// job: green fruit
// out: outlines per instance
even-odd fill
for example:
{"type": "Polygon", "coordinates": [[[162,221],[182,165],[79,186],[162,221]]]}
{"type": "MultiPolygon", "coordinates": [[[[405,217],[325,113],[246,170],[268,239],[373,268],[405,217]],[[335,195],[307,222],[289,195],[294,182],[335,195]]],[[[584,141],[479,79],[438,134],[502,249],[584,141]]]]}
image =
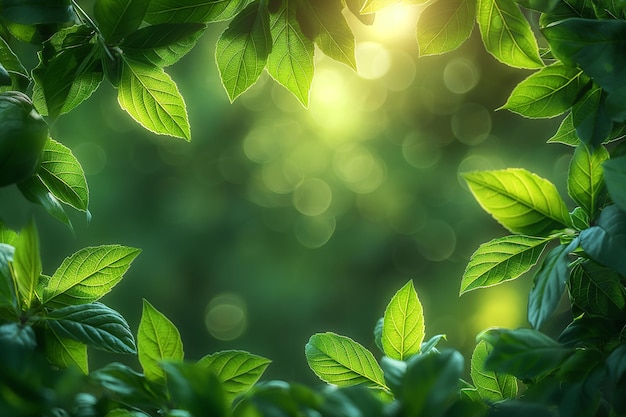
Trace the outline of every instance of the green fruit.
{"type": "Polygon", "coordinates": [[[0,93],[0,187],[19,182],[32,177],[38,168],[44,147],[48,139],[48,126],[41,116],[33,107],[31,100],[23,93],[14,91],[0,93]]]}

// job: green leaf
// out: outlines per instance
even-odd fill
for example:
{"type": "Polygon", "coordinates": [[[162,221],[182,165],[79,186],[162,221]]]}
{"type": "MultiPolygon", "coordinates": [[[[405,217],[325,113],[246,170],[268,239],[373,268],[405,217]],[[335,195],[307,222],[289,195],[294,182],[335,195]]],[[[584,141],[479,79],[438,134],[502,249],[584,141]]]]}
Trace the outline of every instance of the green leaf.
{"type": "Polygon", "coordinates": [[[170,403],[176,408],[187,411],[181,416],[214,416],[223,417],[227,416],[227,408],[223,388],[217,377],[210,371],[196,364],[180,362],[164,362],[163,366],[166,373],[167,387],[169,393],[171,397],[170,403]]]}
{"type": "Polygon", "coordinates": [[[130,34],[122,40],[120,46],[125,55],[136,61],[139,61],[159,67],[164,67],[174,64],[192,49],[206,28],[206,24],[196,23],[190,23],[172,24],[166,23],[154,25],[144,27],[130,34]]]}
{"type": "Polygon", "coordinates": [[[4,39],[0,36],[0,63],[11,76],[13,81],[10,88],[12,90],[24,91],[28,85],[30,77],[28,72],[21,63],[19,59],[11,49],[4,39]]]}
{"type": "Polygon", "coordinates": [[[592,152],[586,145],[580,145],[576,149],[569,168],[567,188],[568,188],[568,193],[585,211],[591,220],[593,219],[604,201],[604,178],[602,166],[603,162],[609,159],[609,152],[602,146],[598,146],[592,152]]]}
{"type": "Polygon", "coordinates": [[[87,346],[83,343],[73,339],[59,337],[52,329],[47,328],[45,332],[45,344],[46,357],[51,364],[60,368],[68,368],[75,365],[83,374],[88,374],[88,361],[87,346]]]}
{"type": "Polygon", "coordinates": [[[73,228],[70,220],[63,208],[61,204],[45,185],[42,180],[37,174],[29,179],[21,182],[17,184],[20,191],[24,196],[28,200],[43,207],[46,212],[60,221],[73,231],[73,228]]]}
{"type": "Polygon", "coordinates": [[[80,250],[64,260],[60,267],[56,270],[44,289],[42,302],[47,305],[56,306],[74,305],[91,303],[99,299],[110,291],[123,277],[133,260],[142,250],[118,245],[104,245],[96,247],[88,247],[80,250]]]}
{"type": "Polygon", "coordinates": [[[576,133],[576,129],[573,123],[573,118],[570,112],[562,121],[558,128],[556,133],[549,139],[548,139],[547,143],[559,143],[574,147],[578,146],[581,143],[576,133]]]}
{"type": "Polygon", "coordinates": [[[561,245],[553,249],[548,253],[541,266],[534,277],[534,283],[529,295],[528,316],[528,320],[535,329],[539,329],[556,309],[562,297],[568,277],[569,270],[568,267],[569,262],[567,257],[569,253],[576,249],[579,241],[576,239],[569,245],[561,245]]]}
{"type": "MultiPolygon", "coordinates": [[[[94,71],[89,71],[84,73],[76,78],[68,80],[66,84],[57,83],[55,86],[63,90],[57,94],[67,94],[63,99],[59,99],[58,103],[54,104],[56,113],[61,114],[67,113],[79,105],[90,97],[95,92],[102,82],[103,76],[103,72],[94,69],[94,71]]],[[[39,82],[34,85],[33,94],[33,102],[38,111],[43,115],[49,115],[48,106],[45,95],[45,87],[39,82]]],[[[51,92],[52,96],[57,92],[51,92]]],[[[53,98],[50,100],[57,100],[53,98]]]]}
{"type": "Polygon", "coordinates": [[[9,323],[0,324],[0,344],[3,348],[3,355],[7,352],[6,347],[10,346],[25,351],[34,351],[37,345],[36,335],[34,330],[30,325],[16,322],[11,322],[9,323]]]}
{"type": "Polygon", "coordinates": [[[546,180],[523,169],[508,169],[496,171],[471,172],[463,175],[472,193],[484,210],[491,214],[495,219],[511,232],[533,236],[547,236],[556,230],[562,229],[571,225],[571,221],[568,210],[553,184],[546,180]]]}
{"type": "Polygon", "coordinates": [[[558,62],[534,73],[520,83],[515,87],[507,101],[501,108],[506,109],[529,118],[550,118],[562,114],[573,105],[582,87],[588,80],[580,69],[565,66],[558,62]]]}
{"type": "Polygon", "coordinates": [[[428,5],[426,9],[421,13],[418,21],[416,33],[420,56],[424,56],[442,54],[455,50],[465,42],[470,36],[473,29],[476,15],[476,0],[449,0],[445,1],[441,1],[428,5]]]}
{"type": "Polygon", "coordinates": [[[336,61],[341,62],[356,70],[355,45],[355,39],[351,29],[342,13],[343,6],[341,1],[337,0],[321,0],[312,2],[301,2],[298,10],[297,17],[303,33],[316,44],[323,53],[336,61]]]}
{"type": "Polygon", "coordinates": [[[117,353],[135,353],[136,349],[134,339],[127,323],[121,314],[103,304],[97,302],[89,304],[74,305],[52,310],[45,318],[49,327],[58,337],[73,339],[101,350],[117,353]]]}
{"type": "Polygon", "coordinates": [[[125,59],[123,62],[122,77],[119,84],[118,101],[120,105],[130,116],[147,129],[155,133],[168,135],[184,139],[189,141],[191,137],[189,123],[185,104],[176,85],[168,75],[161,68],[132,61],[125,59]]]}
{"type": "Polygon", "coordinates": [[[396,4],[400,2],[400,0],[364,0],[364,3],[359,13],[368,14],[375,13],[380,11],[388,7],[396,4]]]}
{"type": "MultiPolygon", "coordinates": [[[[120,408],[109,411],[105,416],[106,417],[149,417],[148,415],[142,412],[138,411],[130,411],[125,409],[121,409],[120,408]]],[[[171,413],[170,416],[172,416],[171,413]]]]}
{"type": "Polygon", "coordinates": [[[24,25],[33,25],[57,23],[63,23],[71,21],[73,16],[72,9],[67,1],[62,1],[20,0],[4,0],[2,6],[2,17],[8,21],[24,25]]]}
{"type": "Polygon", "coordinates": [[[272,50],[268,58],[267,71],[276,81],[291,91],[304,106],[308,106],[309,92],[314,72],[314,64],[313,60],[314,50],[313,42],[303,35],[296,17],[296,2],[292,0],[284,0],[277,11],[270,15],[270,29],[273,43],[272,50]]]}
{"type": "Polygon", "coordinates": [[[151,0],[145,18],[146,21],[153,24],[160,23],[198,23],[213,22],[231,19],[249,3],[249,0],[215,0],[211,1],[203,0],[151,0]]]}
{"type": "Polygon", "coordinates": [[[562,2],[559,0],[516,0],[516,2],[525,8],[532,10],[540,11],[541,12],[548,13],[552,12],[554,8],[558,6],[562,2]]]}
{"type": "Polygon", "coordinates": [[[522,380],[535,378],[546,375],[552,371],[567,357],[575,350],[563,346],[549,337],[533,329],[520,328],[515,330],[501,329],[489,329],[478,336],[478,340],[484,340],[493,347],[484,363],[485,369],[513,375],[522,380]]]}
{"type": "Polygon", "coordinates": [[[580,245],[589,256],[596,261],[615,270],[621,274],[626,276],[626,213],[614,205],[610,205],[602,210],[595,226],[581,232],[580,237],[580,245]]]}
{"type": "Polygon", "coordinates": [[[611,269],[601,266],[591,261],[581,263],[577,263],[572,269],[569,283],[571,296],[574,304],[586,313],[593,315],[598,315],[603,317],[618,316],[622,316],[626,302],[626,290],[620,280],[620,275],[611,269]]]}
{"type": "Polygon", "coordinates": [[[371,388],[386,389],[382,370],[371,353],[361,345],[349,338],[330,332],[312,335],[305,348],[305,353],[309,366],[318,377],[325,382],[342,387],[346,387],[361,384],[371,388]]]}
{"type": "Polygon", "coordinates": [[[554,23],[542,29],[543,34],[549,42],[553,54],[566,64],[571,66],[579,65],[583,71],[605,90],[611,92],[623,88],[623,81],[626,77],[626,57],[623,52],[626,48],[626,21],[615,19],[598,19],[568,18],[554,23]]]}
{"type": "Polygon", "coordinates": [[[14,247],[18,239],[18,233],[8,228],[0,218],[0,242],[14,247]]]}
{"type": "Polygon", "coordinates": [[[183,346],[178,329],[175,326],[170,320],[152,306],[148,301],[144,299],[142,315],[137,336],[138,354],[139,359],[147,379],[153,381],[159,381],[165,379],[165,373],[159,364],[163,361],[182,361],[184,357],[183,346]]]}
{"type": "Polygon", "coordinates": [[[269,26],[269,15],[266,2],[258,0],[251,4],[234,18],[228,27],[221,35],[217,42],[215,55],[221,79],[231,102],[256,82],[264,69],[270,52],[272,48],[272,41],[269,26]]]}
{"type": "MultiPolygon", "coordinates": [[[[10,264],[13,262],[14,251],[14,247],[3,242],[2,235],[3,228],[0,222],[0,307],[9,307],[13,309],[16,315],[18,311],[17,298],[15,295],[15,289],[11,272],[10,264]]],[[[15,235],[15,239],[17,242],[17,235],[15,235]]]]}
{"type": "Polygon", "coordinates": [[[510,0],[478,0],[477,9],[477,21],[486,50],[501,62],[512,67],[533,69],[543,67],[543,63],[539,55],[538,46],[529,23],[524,16],[516,3],[510,0]]]}
{"type": "Polygon", "coordinates": [[[612,158],[604,162],[602,166],[607,189],[612,201],[620,208],[624,211],[626,211],[626,189],[623,187],[626,182],[626,156],[620,156],[622,157],[612,158]]]}
{"type": "Polygon", "coordinates": [[[539,238],[521,235],[514,235],[492,240],[480,246],[472,255],[464,273],[461,283],[460,295],[472,290],[497,285],[503,282],[516,279],[536,264],[549,240],[545,238],[539,238]]]}
{"type": "Polygon", "coordinates": [[[137,404],[147,404],[154,405],[162,402],[162,391],[161,387],[154,387],[151,383],[147,381],[144,375],[135,371],[129,367],[120,363],[114,362],[90,373],[89,379],[93,381],[123,402],[137,404]]]}
{"type": "Polygon", "coordinates": [[[35,289],[40,276],[42,272],[41,258],[39,248],[39,240],[36,228],[32,219],[27,226],[21,230],[16,243],[13,259],[13,272],[20,299],[24,310],[29,309],[35,296],[35,289]]]}
{"type": "Polygon", "coordinates": [[[57,199],[81,211],[87,211],[89,199],[89,192],[85,176],[82,167],[69,148],[50,138],[45,145],[40,165],[37,172],[43,183],[57,199]]]}
{"type": "Polygon", "coordinates": [[[613,127],[613,123],[607,114],[605,107],[605,100],[606,96],[598,85],[594,84],[592,88],[572,107],[572,120],[575,127],[577,136],[580,138],[581,142],[593,148],[599,145],[610,137],[613,127]]]}
{"type": "Polygon", "coordinates": [[[413,281],[409,281],[393,296],[385,311],[383,322],[382,335],[382,342],[384,353],[392,359],[405,360],[411,356],[420,352],[420,347],[425,335],[425,326],[424,322],[423,309],[413,285],[413,281]]]}
{"type": "Polygon", "coordinates": [[[150,0],[97,0],[94,6],[94,15],[98,23],[99,29],[109,43],[119,40],[139,28],[148,8],[150,0]]]}
{"type": "Polygon", "coordinates": [[[482,339],[476,346],[471,358],[471,363],[470,374],[473,382],[480,397],[488,401],[493,402],[500,401],[516,397],[518,390],[517,382],[515,376],[503,374],[484,369],[484,365],[487,358],[493,348],[482,339]]]}
{"type": "Polygon", "coordinates": [[[213,372],[221,383],[225,393],[227,402],[231,403],[237,396],[249,390],[259,379],[271,361],[265,358],[242,351],[236,351],[235,350],[218,352],[204,357],[198,361],[198,365],[213,372]]]}

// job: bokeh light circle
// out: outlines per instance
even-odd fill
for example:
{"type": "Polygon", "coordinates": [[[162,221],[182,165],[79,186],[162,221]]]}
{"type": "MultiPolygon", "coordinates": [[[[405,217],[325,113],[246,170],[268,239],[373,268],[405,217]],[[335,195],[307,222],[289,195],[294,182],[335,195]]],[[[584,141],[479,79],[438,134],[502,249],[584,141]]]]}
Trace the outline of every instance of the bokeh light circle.
{"type": "Polygon", "coordinates": [[[391,57],[388,51],[381,44],[374,42],[364,42],[357,44],[355,52],[359,77],[371,80],[382,78],[389,70],[391,66],[391,57]]]}
{"type": "Polygon", "coordinates": [[[317,178],[310,178],[305,180],[298,186],[293,195],[293,203],[296,209],[301,213],[307,216],[318,216],[324,213],[329,208],[332,201],[332,192],[330,187],[324,180],[317,178]]]}
{"type": "Polygon", "coordinates": [[[224,293],[215,297],[208,303],[205,316],[205,325],[210,334],[216,339],[226,341],[235,339],[242,335],[246,328],[247,324],[247,311],[246,304],[242,297],[231,293],[224,293]]]}
{"type": "Polygon", "coordinates": [[[107,154],[103,147],[96,143],[90,142],[83,142],[74,148],[73,153],[80,162],[86,175],[95,175],[101,172],[105,167],[107,163],[107,154]]]}
{"type": "Polygon", "coordinates": [[[442,152],[439,144],[435,141],[421,136],[417,133],[408,134],[402,144],[402,153],[405,160],[411,165],[416,168],[424,169],[434,166],[440,160],[442,152]]]}
{"type": "Polygon", "coordinates": [[[312,249],[318,248],[324,246],[334,234],[336,227],[336,220],[334,216],[326,215],[312,217],[310,216],[302,216],[295,222],[294,232],[298,242],[303,246],[312,249]]]}
{"type": "Polygon", "coordinates": [[[420,253],[427,259],[431,261],[443,261],[447,259],[453,254],[456,247],[456,234],[453,228],[446,222],[439,220],[433,220],[426,223],[417,234],[418,246],[420,253]]]}
{"type": "Polygon", "coordinates": [[[383,181],[385,174],[384,164],[368,150],[362,146],[354,145],[349,145],[342,148],[336,152],[333,163],[334,170],[336,174],[345,184],[349,188],[354,192],[362,194],[371,192],[377,189],[383,181]]]}
{"type": "Polygon", "coordinates": [[[482,143],[491,133],[492,123],[491,115],[487,109],[480,105],[475,103],[465,103],[451,116],[451,128],[454,135],[461,143],[472,146],[482,143]]]}
{"type": "Polygon", "coordinates": [[[474,88],[478,83],[480,79],[480,72],[473,62],[464,58],[454,58],[445,66],[443,73],[443,80],[447,89],[452,92],[458,94],[463,94],[468,92],[474,88]]]}

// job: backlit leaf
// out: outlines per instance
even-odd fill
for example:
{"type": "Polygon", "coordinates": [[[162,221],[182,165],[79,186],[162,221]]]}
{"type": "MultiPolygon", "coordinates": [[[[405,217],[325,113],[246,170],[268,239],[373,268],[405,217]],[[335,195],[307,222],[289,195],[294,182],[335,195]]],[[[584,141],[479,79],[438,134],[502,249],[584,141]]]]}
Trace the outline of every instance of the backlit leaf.
{"type": "Polygon", "coordinates": [[[145,18],[146,21],[153,24],[162,23],[205,23],[231,19],[249,3],[249,0],[151,0],[145,18]]]}
{"type": "MultiPolygon", "coordinates": [[[[17,304],[17,299],[15,295],[15,289],[10,264],[13,260],[14,251],[14,247],[6,243],[3,243],[3,232],[5,229],[0,221],[0,307],[8,307],[12,308],[16,316],[20,314],[17,304]]],[[[15,239],[17,240],[17,234],[15,239]]],[[[5,238],[4,240],[9,240],[5,238]]]]}
{"type": "Polygon", "coordinates": [[[147,129],[158,134],[163,134],[185,139],[189,142],[191,135],[185,103],[176,85],[168,75],[161,68],[124,59],[123,63],[122,76],[119,84],[118,99],[120,106],[131,115],[131,117],[147,129]]]}
{"type": "Polygon", "coordinates": [[[577,147],[569,167],[568,181],[567,183],[568,193],[585,211],[591,220],[595,217],[596,213],[604,201],[604,178],[602,166],[603,162],[609,159],[609,152],[602,146],[598,146],[592,152],[586,145],[581,145],[577,147]]]}
{"type": "Polygon", "coordinates": [[[342,13],[343,6],[341,0],[321,0],[310,2],[302,2],[298,11],[297,17],[303,33],[316,44],[325,55],[356,70],[355,45],[355,40],[351,29],[342,13]]]}
{"type": "Polygon", "coordinates": [[[46,357],[51,364],[60,368],[68,368],[75,365],[84,374],[88,374],[88,362],[87,345],[74,339],[59,337],[52,329],[48,328],[45,332],[45,343],[46,357]]]}
{"type": "Polygon", "coordinates": [[[580,245],[589,256],[596,261],[615,270],[621,274],[626,276],[626,212],[622,211],[615,205],[611,205],[602,210],[595,226],[582,231],[580,235],[580,245]]]}
{"type": "Polygon", "coordinates": [[[53,217],[65,224],[71,231],[73,228],[71,222],[58,199],[50,192],[38,175],[36,175],[28,179],[17,184],[18,187],[23,196],[29,201],[43,207],[45,211],[53,217]]]}
{"type": "Polygon", "coordinates": [[[159,364],[163,361],[182,361],[184,357],[183,346],[178,329],[175,326],[170,320],[152,306],[149,302],[144,299],[142,315],[139,327],[137,339],[138,356],[145,375],[148,380],[157,381],[165,379],[165,373],[163,369],[159,364]]]}
{"type": "Polygon", "coordinates": [[[235,99],[257,81],[266,65],[269,54],[272,48],[272,40],[269,27],[269,15],[266,0],[256,0],[234,18],[228,27],[221,35],[217,42],[215,55],[221,79],[231,101],[235,99]]]}
{"type": "Polygon", "coordinates": [[[603,171],[605,179],[605,183],[612,201],[625,212],[626,210],[626,190],[624,186],[626,183],[626,156],[620,156],[622,157],[612,158],[603,163],[603,171]]]}
{"type": "Polygon", "coordinates": [[[90,304],[74,305],[52,310],[46,317],[46,322],[52,331],[61,338],[70,338],[99,349],[116,353],[136,353],[134,338],[127,323],[120,313],[100,303],[92,303],[90,304]]]}
{"type": "Polygon", "coordinates": [[[490,287],[517,278],[534,266],[537,262],[549,240],[544,238],[539,238],[521,235],[514,235],[495,239],[481,245],[472,255],[462,278],[460,294],[479,288],[490,287]]]}
{"type": "Polygon", "coordinates": [[[493,348],[482,339],[476,346],[471,358],[471,363],[470,374],[477,391],[482,399],[492,402],[501,401],[506,399],[513,398],[517,395],[518,388],[516,378],[511,375],[503,374],[484,369],[484,364],[488,356],[493,348]]]}
{"type": "Polygon", "coordinates": [[[313,335],[305,346],[305,353],[309,366],[318,377],[327,383],[336,385],[340,387],[346,387],[361,384],[373,388],[386,389],[382,370],[371,353],[361,345],[347,337],[328,332],[313,335]]]}
{"type": "Polygon", "coordinates": [[[447,0],[437,2],[429,5],[420,15],[417,26],[417,41],[419,48],[419,54],[423,56],[441,54],[449,52],[461,46],[470,35],[473,29],[476,15],[476,0],[447,0]]]}
{"type": "Polygon", "coordinates": [[[558,128],[556,133],[549,139],[548,139],[547,143],[559,143],[575,147],[581,143],[576,133],[576,129],[573,123],[573,118],[570,112],[562,121],[558,128]]]}
{"type": "Polygon", "coordinates": [[[69,148],[49,138],[45,146],[40,165],[38,169],[38,175],[49,190],[57,199],[79,210],[86,211],[88,207],[89,197],[89,192],[85,176],[82,167],[69,148]]]}
{"type": "Polygon", "coordinates": [[[314,50],[313,42],[303,34],[296,18],[296,2],[292,0],[284,0],[276,12],[270,14],[270,29],[273,43],[267,64],[267,71],[276,81],[291,91],[304,106],[308,106],[309,93],[314,71],[314,64],[313,60],[314,50]]]}
{"type": "Polygon", "coordinates": [[[104,245],[97,247],[90,247],[82,249],[65,259],[50,279],[43,292],[43,303],[53,306],[73,305],[90,303],[97,300],[107,293],[121,280],[136,256],[140,253],[139,249],[115,245],[104,245]]]}
{"type": "Polygon", "coordinates": [[[359,12],[365,14],[375,13],[393,5],[397,4],[402,0],[364,0],[363,6],[359,12]]]}
{"type": "Polygon", "coordinates": [[[238,395],[242,394],[252,387],[259,379],[271,361],[265,358],[242,351],[231,351],[218,352],[204,357],[198,361],[198,365],[212,371],[217,377],[222,384],[226,395],[227,401],[232,402],[238,395]]]}
{"type": "Polygon", "coordinates": [[[13,258],[13,270],[20,299],[25,311],[29,308],[35,296],[35,290],[40,276],[42,272],[42,267],[39,246],[39,240],[37,231],[34,222],[31,220],[27,226],[21,230],[16,243],[13,258]]]}
{"type": "Polygon", "coordinates": [[[538,46],[530,25],[515,2],[511,0],[478,0],[477,13],[477,21],[486,50],[500,61],[512,67],[533,69],[542,67],[543,63],[539,55],[538,46]]]}
{"type": "Polygon", "coordinates": [[[601,266],[591,261],[577,264],[572,268],[570,279],[570,293],[574,303],[578,307],[585,312],[592,315],[598,315],[604,317],[608,317],[612,315],[623,315],[624,308],[626,305],[626,290],[620,280],[620,275],[611,269],[601,266]]]}
{"type": "Polygon", "coordinates": [[[392,359],[405,360],[414,354],[419,353],[421,345],[425,335],[425,329],[423,311],[422,306],[419,300],[412,281],[408,281],[392,298],[386,309],[383,320],[382,337],[382,342],[384,353],[392,359]]]}
{"type": "Polygon", "coordinates": [[[523,169],[506,169],[506,170],[463,173],[471,191],[481,206],[506,228],[512,232],[532,236],[546,236],[554,231],[570,226],[571,220],[566,206],[552,183],[538,176],[523,169]]]}
{"type": "Polygon", "coordinates": [[[545,67],[534,73],[517,85],[502,108],[530,118],[547,118],[554,117],[568,110],[574,103],[582,87],[588,80],[580,69],[565,66],[559,62],[550,66],[545,67]]]}
{"type": "Polygon", "coordinates": [[[534,282],[529,295],[528,314],[528,319],[530,323],[535,329],[539,329],[556,309],[561,299],[569,274],[568,261],[568,254],[577,248],[578,241],[574,240],[570,245],[561,245],[553,249],[547,254],[534,278],[534,282]]]}
{"type": "Polygon", "coordinates": [[[150,0],[98,0],[94,6],[94,15],[98,23],[99,28],[106,40],[110,42],[119,40],[130,33],[138,29],[145,16],[150,0]]]}

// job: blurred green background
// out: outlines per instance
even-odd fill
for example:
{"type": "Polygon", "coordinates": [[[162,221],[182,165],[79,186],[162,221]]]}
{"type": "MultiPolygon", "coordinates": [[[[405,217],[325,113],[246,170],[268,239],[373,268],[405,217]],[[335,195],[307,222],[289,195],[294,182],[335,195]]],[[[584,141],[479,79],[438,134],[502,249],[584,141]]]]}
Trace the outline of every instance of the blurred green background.
{"type": "MultiPolygon", "coordinates": [[[[70,213],[77,229],[75,234],[23,199],[15,187],[0,189],[0,215],[12,228],[20,229],[32,215],[39,226],[45,273],[51,274],[64,258],[84,246],[117,243],[144,249],[122,282],[104,301],[122,313],[136,333],[143,297],[179,326],[188,360],[223,349],[244,349],[274,360],[265,377],[313,384],[317,380],[304,361],[304,346],[311,334],[330,330],[348,336],[376,352],[372,330],[390,298],[407,280],[413,280],[424,308],[427,337],[444,332],[449,338],[445,345],[459,349],[469,358],[477,332],[489,326],[526,326],[526,301],[532,277],[458,297],[460,280],[471,253],[482,243],[507,233],[475,203],[458,173],[471,170],[523,167],[553,181],[563,193],[571,150],[559,144],[544,144],[557,128],[558,121],[526,120],[505,111],[494,111],[504,103],[513,86],[530,72],[509,69],[484,53],[477,31],[459,51],[440,57],[419,58],[413,32],[419,8],[399,5],[380,14],[371,28],[351,20],[357,39],[358,74],[318,53],[309,109],[303,109],[289,93],[264,74],[257,84],[231,105],[220,83],[213,57],[215,42],[224,25],[212,25],[192,52],[169,71],[186,100],[193,134],[191,143],[147,133],[118,107],[114,88],[104,84],[92,98],[52,126],[53,137],[70,147],[84,166],[90,187],[92,221],[88,222],[78,213],[70,213]]],[[[121,357],[91,351],[91,368],[121,357]]]]}

